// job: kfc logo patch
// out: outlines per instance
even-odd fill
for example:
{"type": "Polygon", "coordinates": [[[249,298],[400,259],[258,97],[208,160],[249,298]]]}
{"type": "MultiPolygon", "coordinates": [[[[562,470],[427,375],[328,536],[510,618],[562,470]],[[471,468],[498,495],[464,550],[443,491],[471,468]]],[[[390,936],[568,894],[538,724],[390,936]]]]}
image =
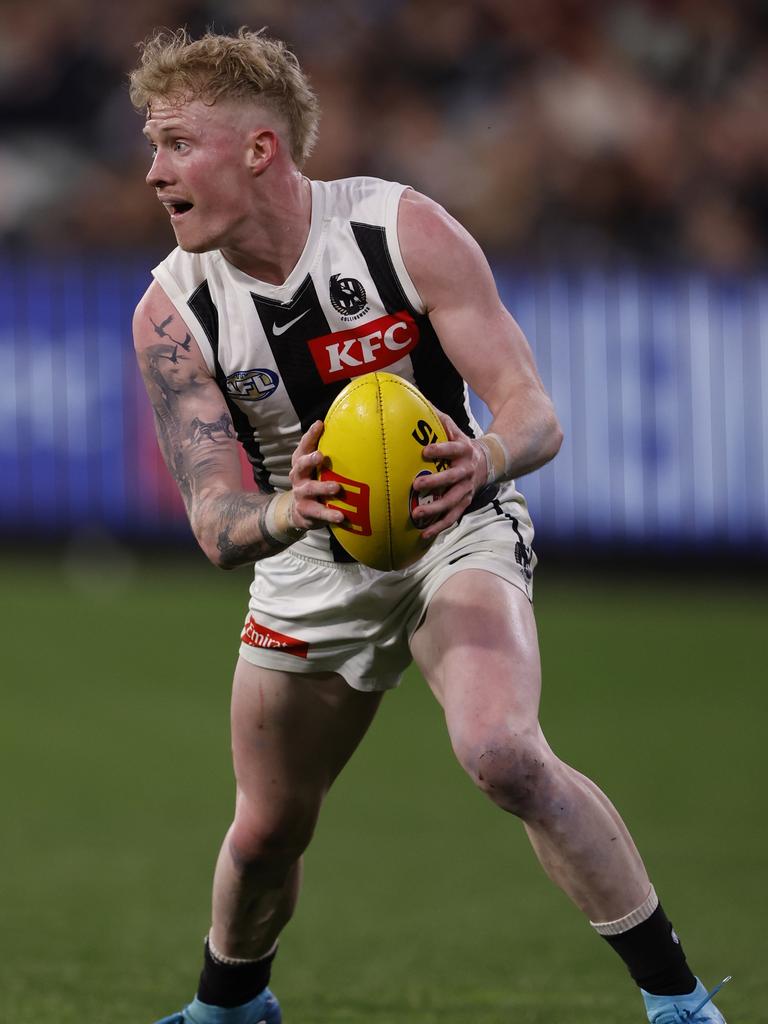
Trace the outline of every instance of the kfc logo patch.
{"type": "Polygon", "coordinates": [[[248,619],[241,635],[242,642],[256,648],[272,649],[306,659],[309,651],[309,643],[280,633],[264,625],[257,623],[251,614],[248,619]]]}
{"type": "Polygon", "coordinates": [[[419,327],[406,310],[367,322],[356,327],[315,338],[308,343],[310,351],[321,378],[326,384],[348,379],[390,366],[412,351],[419,342],[419,327]]]}

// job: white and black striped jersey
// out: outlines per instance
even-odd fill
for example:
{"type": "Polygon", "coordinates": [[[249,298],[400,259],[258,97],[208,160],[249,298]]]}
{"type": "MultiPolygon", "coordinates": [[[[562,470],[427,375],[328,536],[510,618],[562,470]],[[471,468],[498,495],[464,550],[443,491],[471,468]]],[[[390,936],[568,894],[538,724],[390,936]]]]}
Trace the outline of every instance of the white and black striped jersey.
{"type": "MultiPolygon", "coordinates": [[[[194,255],[177,248],[152,272],[192,331],[209,368],[226,398],[238,437],[245,449],[259,487],[265,491],[287,489],[291,456],[303,432],[317,419],[323,419],[333,399],[352,377],[384,368],[413,382],[436,407],[448,413],[464,431],[474,437],[480,432],[470,410],[467,386],[445,354],[402,259],[397,234],[398,203],[406,186],[361,176],[332,182],[312,181],[311,225],[304,251],[283,285],[266,284],[236,269],[217,251],[194,255]]],[[[320,558],[346,557],[327,531],[311,531],[300,546],[320,558]]]]}

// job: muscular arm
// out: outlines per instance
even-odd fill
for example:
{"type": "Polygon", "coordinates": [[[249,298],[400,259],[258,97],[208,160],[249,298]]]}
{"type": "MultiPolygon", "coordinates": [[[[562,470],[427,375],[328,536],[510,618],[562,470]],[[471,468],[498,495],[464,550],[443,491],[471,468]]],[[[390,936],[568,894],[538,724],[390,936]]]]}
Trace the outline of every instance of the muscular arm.
{"type": "MultiPolygon", "coordinates": [[[[426,306],[429,317],[451,362],[491,411],[493,419],[488,431],[500,436],[509,455],[508,478],[519,477],[545,464],[557,454],[563,437],[552,403],[540,380],[529,345],[519,327],[500,300],[488,263],[476,242],[442,207],[420,194],[409,190],[401,198],[398,219],[398,232],[404,263],[426,306]]],[[[476,443],[470,445],[453,423],[449,432],[451,448],[432,446],[424,450],[426,456],[451,458],[450,482],[455,486],[430,511],[449,513],[445,519],[423,533],[428,537],[456,521],[476,490],[486,482],[487,466],[483,449],[476,443]]],[[[421,478],[419,490],[437,487],[437,479],[421,478]]]]}
{"type": "MultiPolygon", "coordinates": [[[[162,288],[155,281],[141,301],[134,316],[134,340],[138,360],[153,410],[159,445],[167,465],[178,486],[195,536],[211,562],[226,569],[256,561],[282,550],[286,545],[270,535],[267,525],[267,508],[273,496],[243,491],[235,430],[223,396],[205,363],[197,345],[162,288]]],[[[292,479],[295,494],[301,499],[302,514],[291,505],[291,524],[304,529],[324,525],[316,519],[325,517],[313,497],[312,467],[319,456],[314,452],[320,429],[317,424],[302,440],[293,457],[292,479]]]]}

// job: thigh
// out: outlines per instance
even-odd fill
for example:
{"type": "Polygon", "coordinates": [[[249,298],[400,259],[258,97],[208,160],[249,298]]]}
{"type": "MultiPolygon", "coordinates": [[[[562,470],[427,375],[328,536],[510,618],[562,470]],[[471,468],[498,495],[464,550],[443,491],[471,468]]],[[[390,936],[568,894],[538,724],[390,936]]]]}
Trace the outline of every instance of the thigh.
{"type": "Polygon", "coordinates": [[[360,692],[351,688],[336,673],[292,673],[273,670],[252,664],[240,658],[235,671],[232,701],[232,747],[238,794],[260,818],[279,817],[292,807],[317,807],[333,781],[354,751],[372,721],[381,699],[381,694],[360,692]]]}
{"type": "Polygon", "coordinates": [[[469,568],[452,576],[443,583],[430,602],[425,620],[412,637],[411,648],[415,661],[444,710],[448,727],[455,745],[459,733],[467,730],[490,737],[495,733],[537,732],[541,677],[537,633],[532,607],[526,595],[517,587],[491,572],[469,568]]]}
{"type": "Polygon", "coordinates": [[[351,686],[362,691],[385,690],[396,686],[410,659],[403,628],[409,613],[407,603],[409,580],[399,573],[381,573],[356,563],[328,563],[301,557],[288,549],[257,564],[251,591],[248,616],[241,636],[240,657],[254,665],[291,675],[301,668],[309,673],[338,673],[351,686]]]}

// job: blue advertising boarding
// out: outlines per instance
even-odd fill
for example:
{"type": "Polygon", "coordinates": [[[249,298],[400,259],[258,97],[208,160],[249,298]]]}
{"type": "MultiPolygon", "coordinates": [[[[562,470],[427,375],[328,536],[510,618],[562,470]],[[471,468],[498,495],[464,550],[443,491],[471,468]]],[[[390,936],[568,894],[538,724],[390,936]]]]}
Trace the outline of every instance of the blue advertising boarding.
{"type": "MultiPolygon", "coordinates": [[[[768,549],[768,277],[725,279],[690,272],[648,273],[638,270],[520,273],[496,267],[500,293],[531,341],[543,381],[553,398],[566,436],[556,461],[520,481],[540,535],[566,543],[768,549]]],[[[131,339],[131,312],[149,282],[147,263],[93,258],[60,263],[5,257],[0,262],[0,534],[68,535],[95,528],[123,538],[188,536],[181,507],[155,448],[149,407],[136,371],[131,339]]],[[[476,414],[486,426],[488,411],[475,399],[476,414]]]]}

